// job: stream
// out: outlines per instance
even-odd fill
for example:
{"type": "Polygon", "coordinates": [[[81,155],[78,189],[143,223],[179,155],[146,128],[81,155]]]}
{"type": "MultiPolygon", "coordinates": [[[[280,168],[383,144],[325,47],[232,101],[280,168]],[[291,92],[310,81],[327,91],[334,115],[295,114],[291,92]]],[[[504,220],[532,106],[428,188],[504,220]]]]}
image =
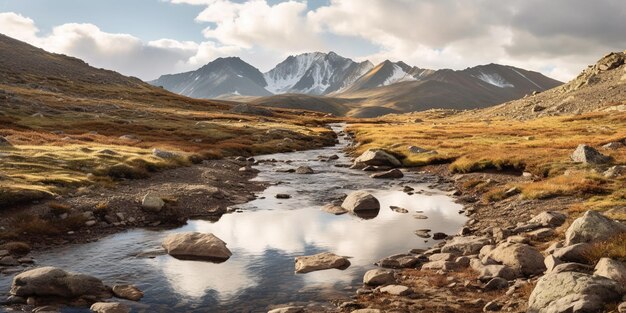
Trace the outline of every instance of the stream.
{"type": "MultiPolygon", "coordinates": [[[[223,215],[218,221],[190,220],[184,227],[168,230],[135,229],[112,235],[91,243],[71,245],[32,254],[39,266],[53,266],[98,277],[108,285],[124,283],[134,284],[144,291],[145,297],[139,302],[118,301],[128,304],[134,312],[267,312],[271,305],[294,303],[324,302],[334,299],[348,299],[362,284],[362,277],[367,270],[376,268],[372,263],[390,255],[407,252],[415,248],[428,248],[437,242],[418,237],[413,233],[418,229],[430,229],[434,232],[456,234],[467,218],[457,212],[463,207],[443,191],[432,189],[438,178],[416,173],[405,173],[405,178],[392,180],[368,178],[368,172],[334,166],[338,164],[350,164],[350,159],[342,153],[351,141],[340,135],[340,144],[322,149],[260,156],[258,160],[277,160],[277,162],[261,162],[256,168],[261,171],[255,180],[269,182],[271,186],[257,195],[257,199],[237,207],[237,212],[223,215]],[[167,255],[152,257],[137,257],[141,252],[159,250],[162,239],[169,234],[188,231],[211,232],[226,242],[233,255],[228,261],[218,264],[204,262],[179,260],[167,255]],[[381,209],[377,216],[366,219],[350,214],[336,216],[319,210],[322,206],[341,195],[355,190],[365,190],[373,194],[381,202],[381,209]],[[294,274],[294,257],[314,254],[327,251],[350,257],[351,266],[344,270],[330,270],[301,274],[294,274]],[[311,166],[316,173],[310,175],[276,172],[281,169],[296,168],[301,165],[311,166]],[[317,156],[328,156],[338,154],[339,160],[321,161],[317,156]],[[410,212],[404,214],[393,211],[388,206],[404,207],[410,212]],[[415,188],[416,194],[410,195],[401,191],[405,185],[415,188]],[[275,194],[291,194],[291,199],[276,199],[275,194]],[[429,219],[417,219],[412,216],[418,213],[426,215],[429,219]]],[[[5,296],[13,276],[0,276],[0,296],[5,296]]],[[[61,312],[89,312],[88,308],[66,308],[61,312]]],[[[344,125],[331,125],[338,133],[344,125]]]]}

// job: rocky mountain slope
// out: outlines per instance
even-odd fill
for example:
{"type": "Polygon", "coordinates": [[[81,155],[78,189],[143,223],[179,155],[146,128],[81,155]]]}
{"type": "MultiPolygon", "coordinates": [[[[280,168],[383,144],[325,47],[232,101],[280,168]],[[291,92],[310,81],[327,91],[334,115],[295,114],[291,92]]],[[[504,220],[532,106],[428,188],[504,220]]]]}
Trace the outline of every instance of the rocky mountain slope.
{"type": "Polygon", "coordinates": [[[459,71],[444,69],[438,71],[409,66],[403,62],[392,62],[387,60],[374,67],[370,61],[358,62],[342,57],[333,52],[327,53],[314,52],[291,56],[263,75],[252,66],[237,58],[218,59],[195,71],[179,74],[165,75],[150,83],[180,94],[198,98],[217,98],[242,100],[241,96],[255,96],[256,102],[279,107],[305,108],[304,102],[296,103],[294,99],[306,99],[306,103],[317,103],[309,109],[332,113],[342,111],[351,116],[370,117],[390,113],[412,112],[433,108],[468,109],[481,108],[520,98],[527,94],[543,91],[562,84],[539,73],[508,66],[493,64],[478,66],[459,71]],[[345,100],[328,99],[327,105],[320,105],[324,99],[315,97],[307,99],[305,95],[318,96],[322,95],[345,100]],[[303,96],[291,96],[271,97],[284,94],[299,94],[303,96]],[[343,107],[337,111],[337,104],[343,107]],[[270,97],[266,100],[257,97],[270,97]]]}
{"type": "Polygon", "coordinates": [[[160,86],[170,91],[183,95],[195,98],[211,99],[226,95],[240,95],[257,96],[270,95],[271,93],[265,89],[267,84],[263,75],[259,70],[240,59],[235,57],[219,58],[195,71],[177,74],[167,75],[163,75],[159,79],[149,82],[153,85],[160,86]]]}
{"type": "Polygon", "coordinates": [[[626,52],[614,52],[603,57],[595,64],[582,71],[575,79],[563,85],[544,92],[539,93],[484,110],[479,112],[480,116],[493,117],[504,116],[519,119],[527,119],[545,116],[550,116],[598,111],[626,111],[626,52]]]}
{"type": "Polygon", "coordinates": [[[274,94],[291,93],[297,93],[319,95],[340,91],[348,87],[365,73],[370,70],[373,66],[369,61],[358,63],[350,59],[342,57],[333,52],[326,54],[318,52],[313,52],[289,57],[264,75],[268,85],[268,90],[274,94]]]}

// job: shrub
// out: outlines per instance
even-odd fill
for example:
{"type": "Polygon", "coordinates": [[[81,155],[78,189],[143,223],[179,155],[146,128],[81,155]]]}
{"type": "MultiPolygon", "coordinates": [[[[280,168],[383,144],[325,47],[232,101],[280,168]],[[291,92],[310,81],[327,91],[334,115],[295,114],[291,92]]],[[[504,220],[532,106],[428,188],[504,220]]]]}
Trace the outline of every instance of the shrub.
{"type": "Polygon", "coordinates": [[[5,250],[9,251],[9,253],[17,255],[24,255],[28,254],[31,250],[31,246],[28,244],[24,242],[12,241],[13,242],[8,242],[1,245],[0,246],[0,250],[5,250]]]}

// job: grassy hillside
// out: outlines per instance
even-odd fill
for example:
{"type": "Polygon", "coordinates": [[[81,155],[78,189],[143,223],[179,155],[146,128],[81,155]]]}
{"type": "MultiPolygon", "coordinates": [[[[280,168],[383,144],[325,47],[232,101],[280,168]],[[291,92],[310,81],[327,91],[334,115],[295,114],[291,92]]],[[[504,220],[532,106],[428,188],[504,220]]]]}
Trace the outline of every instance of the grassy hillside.
{"type": "Polygon", "coordinates": [[[289,110],[277,110],[263,116],[230,112],[235,102],[196,100],[180,96],[111,71],[96,69],[75,58],[49,53],[0,34],[0,135],[9,143],[0,144],[0,206],[64,193],[89,184],[109,184],[123,178],[141,178],[158,169],[190,164],[208,158],[266,153],[310,148],[330,143],[333,139],[329,130],[325,128],[323,114],[289,110]],[[153,155],[153,147],[174,152],[178,157],[165,159],[153,155]]]}

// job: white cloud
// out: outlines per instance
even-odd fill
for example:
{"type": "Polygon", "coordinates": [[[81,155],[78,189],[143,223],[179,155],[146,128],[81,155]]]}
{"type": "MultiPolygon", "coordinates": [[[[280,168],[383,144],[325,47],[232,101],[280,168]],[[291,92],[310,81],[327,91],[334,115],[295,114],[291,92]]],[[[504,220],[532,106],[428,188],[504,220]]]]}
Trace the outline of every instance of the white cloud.
{"type": "Polygon", "coordinates": [[[236,45],[248,49],[259,46],[287,53],[293,53],[304,52],[323,48],[321,41],[313,26],[306,17],[307,4],[303,2],[289,1],[270,6],[265,0],[254,0],[243,3],[236,3],[224,0],[219,0],[214,2],[199,14],[196,20],[202,22],[207,22],[215,24],[206,28],[203,33],[207,38],[216,40],[223,44],[230,45],[236,45]]]}
{"type": "Polygon", "coordinates": [[[0,14],[0,29],[2,33],[8,36],[19,39],[32,44],[36,42],[36,33],[39,31],[35,25],[35,22],[31,19],[15,13],[13,12],[4,12],[0,14]]]}

